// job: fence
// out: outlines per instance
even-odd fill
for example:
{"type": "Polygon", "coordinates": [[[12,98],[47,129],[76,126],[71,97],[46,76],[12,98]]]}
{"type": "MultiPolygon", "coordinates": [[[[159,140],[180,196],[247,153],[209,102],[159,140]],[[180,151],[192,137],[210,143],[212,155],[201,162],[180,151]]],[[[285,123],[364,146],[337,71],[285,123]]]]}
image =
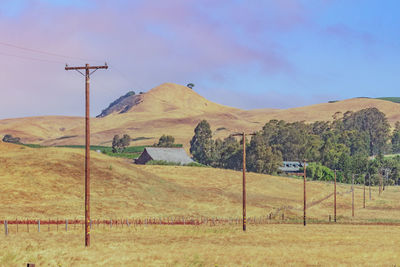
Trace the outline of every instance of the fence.
{"type": "MultiPolygon", "coordinates": [[[[90,228],[94,229],[102,226],[111,228],[116,227],[122,227],[154,225],[196,225],[194,226],[203,225],[209,226],[224,225],[237,225],[242,224],[242,218],[220,218],[216,217],[212,218],[205,217],[193,218],[180,217],[164,218],[159,218],[151,217],[153,218],[127,219],[122,219],[114,220],[116,219],[104,220],[90,220],[90,228]]],[[[62,230],[66,231],[71,230],[75,230],[80,227],[84,229],[85,220],[72,219],[54,220],[50,219],[46,220],[14,219],[16,220],[0,220],[0,224],[4,224],[5,235],[9,235],[9,226],[15,225],[15,231],[18,232],[21,227],[26,227],[26,232],[35,231],[39,232],[45,230],[50,231],[50,226],[55,224],[57,231],[62,230]]],[[[283,213],[280,217],[272,214],[262,217],[249,217],[246,219],[246,223],[251,225],[262,224],[267,224],[281,220],[282,222],[286,219],[283,213]]]]}

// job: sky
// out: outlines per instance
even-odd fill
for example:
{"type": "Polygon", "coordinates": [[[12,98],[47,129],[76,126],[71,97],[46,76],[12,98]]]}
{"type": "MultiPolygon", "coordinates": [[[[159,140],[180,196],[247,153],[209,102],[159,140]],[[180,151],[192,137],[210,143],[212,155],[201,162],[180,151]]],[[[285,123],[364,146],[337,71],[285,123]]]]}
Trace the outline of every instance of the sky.
{"type": "Polygon", "coordinates": [[[72,66],[109,64],[109,70],[99,70],[91,76],[91,116],[97,115],[115,99],[131,90],[144,92],[165,82],[171,82],[184,85],[191,83],[195,84],[194,90],[211,101],[243,109],[270,108],[288,108],[356,97],[400,96],[398,92],[400,81],[400,15],[400,1],[388,0],[174,0],[0,0],[0,119],[31,116],[50,115],[84,116],[84,77],[75,71],[64,71],[65,64],[72,66]]]}

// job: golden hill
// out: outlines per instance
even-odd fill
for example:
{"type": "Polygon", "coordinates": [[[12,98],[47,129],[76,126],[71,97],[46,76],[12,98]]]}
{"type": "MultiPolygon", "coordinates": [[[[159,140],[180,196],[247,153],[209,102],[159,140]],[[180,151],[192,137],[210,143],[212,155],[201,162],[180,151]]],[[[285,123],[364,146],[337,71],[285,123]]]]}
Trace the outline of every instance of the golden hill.
{"type": "MultiPolygon", "coordinates": [[[[191,89],[177,84],[165,83],[143,94],[128,97],[122,105],[116,108],[108,116],[91,119],[91,132],[92,144],[110,145],[114,134],[129,134],[134,140],[133,145],[154,144],[162,134],[174,135],[177,143],[183,143],[187,148],[195,127],[202,119],[206,119],[211,124],[214,137],[223,138],[236,131],[252,131],[261,129],[264,124],[272,119],[291,121],[302,121],[311,122],[319,120],[332,120],[332,116],[337,112],[355,111],[370,107],[375,107],[386,114],[391,124],[400,119],[400,105],[388,101],[364,98],[358,98],[335,102],[281,110],[273,109],[242,110],[221,105],[209,101],[191,89]]],[[[22,142],[29,143],[38,143],[44,145],[65,145],[84,144],[84,119],[79,117],[55,116],[43,116],[0,120],[0,135],[10,134],[21,138],[22,142]]]]}
{"type": "MultiPolygon", "coordinates": [[[[241,172],[210,168],[175,166],[143,166],[135,165],[125,160],[110,157],[92,151],[91,188],[92,218],[105,219],[116,218],[184,216],[229,217],[241,217],[241,194],[241,172]]],[[[84,198],[84,159],[83,150],[59,148],[30,148],[0,143],[0,181],[2,185],[0,197],[0,218],[6,219],[25,218],[82,218],[84,198]]],[[[302,216],[303,191],[302,180],[250,173],[247,177],[248,217],[265,216],[271,213],[275,216],[280,216],[283,211],[286,217],[299,220],[302,216]]],[[[371,201],[367,200],[367,209],[362,209],[362,190],[359,185],[356,189],[356,220],[368,221],[379,220],[392,220],[400,217],[399,201],[400,189],[390,186],[380,197],[377,193],[377,189],[373,188],[371,201]]],[[[332,183],[309,182],[307,187],[308,205],[307,215],[311,219],[327,220],[329,214],[333,213],[332,183]]],[[[351,197],[349,185],[338,185],[338,215],[342,221],[351,219],[351,197]]]]}

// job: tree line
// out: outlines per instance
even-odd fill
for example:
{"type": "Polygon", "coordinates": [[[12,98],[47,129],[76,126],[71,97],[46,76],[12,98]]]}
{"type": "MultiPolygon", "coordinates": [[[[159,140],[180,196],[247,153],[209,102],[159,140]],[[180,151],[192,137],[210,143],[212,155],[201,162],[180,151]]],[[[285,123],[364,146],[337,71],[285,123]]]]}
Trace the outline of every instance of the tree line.
{"type": "MultiPolygon", "coordinates": [[[[338,112],[334,114],[333,121],[317,121],[313,123],[297,122],[288,122],[281,120],[272,120],[265,124],[263,128],[255,133],[250,140],[246,139],[246,152],[247,156],[246,165],[247,170],[260,173],[273,174],[280,173],[279,169],[283,161],[301,161],[306,160],[310,162],[307,173],[307,177],[317,180],[332,180],[336,169],[339,182],[351,182],[352,174],[356,174],[356,182],[362,182],[367,174],[367,181],[371,180],[371,184],[376,184],[388,171],[388,183],[396,183],[400,173],[400,157],[384,158],[383,154],[400,153],[400,122],[396,123],[394,130],[392,131],[385,114],[374,108],[368,108],[355,112],[349,111],[342,114],[338,112]]],[[[190,143],[190,151],[197,162],[214,167],[238,170],[242,169],[242,157],[243,149],[241,144],[242,140],[229,136],[223,139],[213,139],[210,124],[204,119],[196,127],[190,143]]]]}

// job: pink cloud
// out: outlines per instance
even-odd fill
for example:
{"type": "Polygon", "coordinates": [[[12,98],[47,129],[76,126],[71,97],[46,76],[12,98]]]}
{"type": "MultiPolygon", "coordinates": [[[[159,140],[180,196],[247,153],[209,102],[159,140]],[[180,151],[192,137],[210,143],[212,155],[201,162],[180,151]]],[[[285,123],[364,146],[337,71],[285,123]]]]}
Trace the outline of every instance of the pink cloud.
{"type": "Polygon", "coordinates": [[[197,77],[207,73],[216,73],[222,69],[237,67],[244,68],[249,64],[259,64],[266,73],[291,72],[293,68],[280,49],[279,45],[271,40],[260,46],[253,44],[259,40],[252,35],[265,25],[283,31],[288,31],[307,21],[304,8],[299,1],[273,1],[271,8],[276,9],[276,14],[260,22],[258,18],[266,11],[263,1],[256,1],[254,5],[246,8],[240,5],[234,7],[230,1],[204,1],[184,0],[131,2],[103,1],[90,1],[92,8],[82,9],[72,6],[55,7],[38,0],[32,0],[19,16],[12,18],[0,15],[0,27],[1,41],[21,46],[72,56],[71,58],[56,57],[0,46],[2,53],[53,61],[53,63],[36,61],[0,55],[1,59],[8,63],[0,66],[2,77],[2,85],[11,97],[0,99],[0,118],[6,112],[14,114],[28,115],[30,110],[36,110],[30,115],[51,114],[65,114],[76,115],[83,114],[82,105],[83,84],[82,79],[78,74],[64,71],[64,63],[75,64],[99,64],[106,60],[110,63],[111,67],[108,71],[95,76],[92,82],[94,87],[93,113],[97,113],[115,97],[128,89],[145,90],[166,81],[184,81],[191,77],[197,77]],[[227,20],[222,20],[215,17],[210,13],[211,8],[228,9],[221,13],[227,20]],[[237,28],[244,28],[244,35],[237,36],[237,28]],[[152,26],[161,28],[160,33],[149,30],[152,26]],[[88,62],[76,58],[95,59],[88,62]],[[235,8],[241,16],[235,16],[235,8]],[[23,107],[18,106],[21,102],[23,107]]]}

